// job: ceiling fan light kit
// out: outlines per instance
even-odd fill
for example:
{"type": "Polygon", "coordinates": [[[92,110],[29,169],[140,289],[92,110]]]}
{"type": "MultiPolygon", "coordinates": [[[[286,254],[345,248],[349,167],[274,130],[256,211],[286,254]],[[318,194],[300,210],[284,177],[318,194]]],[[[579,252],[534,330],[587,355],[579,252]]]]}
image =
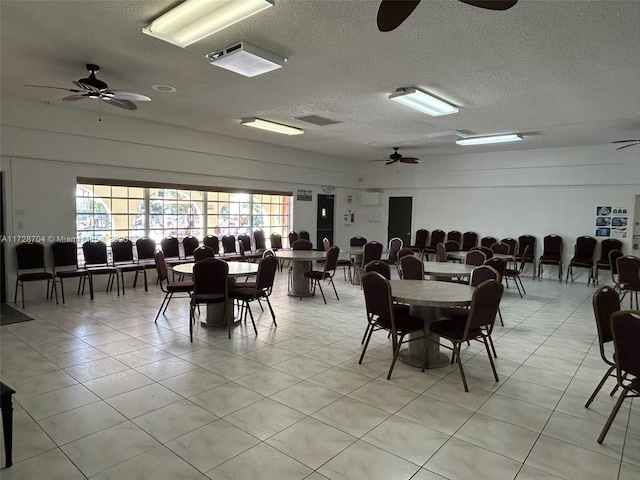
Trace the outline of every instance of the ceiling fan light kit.
{"type": "Polygon", "coordinates": [[[286,58],[254,45],[247,42],[242,41],[222,50],[212,52],[205,55],[210,61],[211,65],[229,70],[247,77],[252,77],[272,71],[281,68],[287,60],[286,58]]]}
{"type": "Polygon", "coordinates": [[[274,0],[187,0],[155,19],[147,26],[142,29],[143,33],[150,35],[183,48],[274,5],[274,0]]]}
{"type": "Polygon", "coordinates": [[[519,141],[523,140],[523,136],[516,134],[505,134],[503,135],[496,135],[473,137],[463,138],[456,140],[456,144],[464,146],[481,145],[510,142],[519,141]]]}
{"type": "Polygon", "coordinates": [[[408,88],[399,88],[393,93],[389,95],[389,99],[414,109],[431,116],[442,116],[459,112],[458,108],[440,99],[414,87],[408,88]]]}
{"type": "Polygon", "coordinates": [[[241,119],[242,125],[260,129],[282,134],[289,135],[299,135],[304,134],[304,130],[294,127],[258,118],[252,117],[241,119]]]}

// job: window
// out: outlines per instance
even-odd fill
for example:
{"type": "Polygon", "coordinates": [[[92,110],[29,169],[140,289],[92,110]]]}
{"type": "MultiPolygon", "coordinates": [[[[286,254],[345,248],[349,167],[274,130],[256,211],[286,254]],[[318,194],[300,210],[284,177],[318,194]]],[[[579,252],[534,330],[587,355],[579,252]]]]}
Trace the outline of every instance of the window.
{"type": "Polygon", "coordinates": [[[167,236],[174,236],[180,240],[187,236],[194,236],[201,240],[205,234],[215,236],[246,234],[252,236],[254,230],[263,229],[268,243],[269,234],[276,232],[285,237],[291,223],[290,214],[291,194],[268,194],[234,193],[162,187],[148,187],[105,185],[83,183],[76,186],[76,222],[79,245],[89,240],[101,240],[108,244],[113,240],[120,237],[128,238],[133,242],[145,236],[151,237],[159,244],[161,239],[167,236]]]}

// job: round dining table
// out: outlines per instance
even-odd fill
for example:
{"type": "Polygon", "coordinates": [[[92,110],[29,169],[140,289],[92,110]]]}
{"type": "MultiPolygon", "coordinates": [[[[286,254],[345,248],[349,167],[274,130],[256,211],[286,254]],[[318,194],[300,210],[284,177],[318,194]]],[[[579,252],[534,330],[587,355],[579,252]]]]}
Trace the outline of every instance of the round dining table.
{"type": "MultiPolygon", "coordinates": [[[[206,320],[200,322],[203,327],[224,327],[226,323],[224,319],[225,304],[220,303],[214,304],[207,304],[206,320]]],[[[239,277],[252,276],[257,275],[259,266],[257,263],[234,261],[227,262],[229,268],[228,277],[233,281],[239,277]]],[[[182,275],[192,275],[193,270],[195,263],[191,262],[172,266],[173,271],[182,275]]],[[[229,320],[230,327],[234,322],[233,308],[227,308],[227,316],[229,320]]]]}
{"type": "MultiPolygon", "coordinates": [[[[475,288],[467,285],[449,282],[425,280],[390,280],[393,301],[410,305],[410,314],[420,318],[425,322],[424,335],[428,333],[429,324],[440,319],[442,308],[453,307],[464,307],[470,305],[475,288]]],[[[401,350],[399,357],[401,361],[412,366],[421,367],[425,364],[425,350],[422,340],[408,342],[408,347],[401,350]]],[[[449,357],[440,351],[439,344],[440,337],[432,333],[428,351],[427,368],[438,368],[449,364],[449,357]]]]}
{"type": "Polygon", "coordinates": [[[475,266],[454,262],[441,262],[423,261],[424,267],[424,274],[437,279],[468,278],[475,267],[475,266]]]}
{"type": "Polygon", "coordinates": [[[280,260],[290,260],[292,265],[290,272],[290,282],[288,295],[296,297],[310,297],[313,295],[310,287],[310,282],[304,277],[304,273],[312,269],[312,262],[317,261],[325,261],[326,257],[326,252],[313,250],[277,250],[276,257],[280,260]]]}
{"type": "MultiPolygon", "coordinates": [[[[466,255],[470,252],[466,251],[451,251],[447,253],[447,258],[453,260],[464,262],[466,258],[466,255]]],[[[507,254],[500,254],[494,253],[492,258],[499,258],[503,260],[508,263],[514,261],[516,256],[507,254]]]]}

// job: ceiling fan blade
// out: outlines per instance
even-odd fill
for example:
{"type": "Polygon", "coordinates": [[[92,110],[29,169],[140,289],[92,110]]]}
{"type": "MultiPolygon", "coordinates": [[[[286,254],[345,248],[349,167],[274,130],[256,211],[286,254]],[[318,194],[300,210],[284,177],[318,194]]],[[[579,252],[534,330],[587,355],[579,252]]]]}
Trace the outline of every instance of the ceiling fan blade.
{"type": "Polygon", "coordinates": [[[387,162],[386,161],[385,165],[390,165],[398,161],[396,160],[391,160],[387,162]]]}
{"type": "Polygon", "coordinates": [[[633,146],[638,145],[640,145],[640,142],[636,143],[630,143],[630,144],[615,148],[618,150],[633,146]]]}
{"type": "Polygon", "coordinates": [[[460,0],[461,2],[477,7],[485,9],[494,10],[506,10],[514,6],[517,2],[517,0],[460,0]]]}
{"type": "Polygon", "coordinates": [[[109,96],[111,98],[124,100],[137,101],[151,101],[151,98],[147,96],[133,92],[126,91],[120,90],[109,90],[104,94],[114,94],[109,96]]]}
{"type": "Polygon", "coordinates": [[[410,164],[417,164],[419,159],[414,157],[402,157],[400,160],[400,162],[410,164]]]}
{"type": "Polygon", "coordinates": [[[67,96],[62,99],[64,101],[71,101],[80,100],[86,98],[88,98],[88,94],[79,94],[75,95],[71,95],[67,96]]]}
{"type": "Polygon", "coordinates": [[[106,102],[111,105],[128,110],[136,110],[137,106],[132,102],[128,100],[124,99],[110,98],[111,97],[101,96],[100,99],[106,102]]]}
{"type": "Polygon", "coordinates": [[[101,92],[101,90],[93,86],[75,81],[73,81],[74,84],[84,91],[91,93],[95,93],[97,94],[101,92]]]}
{"type": "Polygon", "coordinates": [[[640,142],[640,139],[632,139],[628,140],[621,140],[610,142],[613,143],[619,143],[636,142],[640,142]]]}
{"type": "Polygon", "coordinates": [[[84,91],[85,90],[72,89],[61,87],[50,86],[36,85],[26,84],[22,86],[31,87],[42,88],[57,89],[72,92],[80,93],[84,91]]]}
{"type": "Polygon", "coordinates": [[[404,22],[416,8],[420,2],[420,0],[382,0],[377,15],[377,21],[378,29],[382,32],[392,31],[404,22]]]}

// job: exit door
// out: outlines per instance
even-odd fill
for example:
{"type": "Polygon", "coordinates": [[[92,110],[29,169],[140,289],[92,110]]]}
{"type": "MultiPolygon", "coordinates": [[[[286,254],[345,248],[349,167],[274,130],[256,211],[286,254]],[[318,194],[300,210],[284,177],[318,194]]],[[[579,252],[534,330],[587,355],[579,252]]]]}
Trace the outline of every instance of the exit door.
{"type": "Polygon", "coordinates": [[[403,240],[403,245],[407,246],[411,245],[412,211],[412,197],[389,197],[388,222],[388,235],[387,244],[392,238],[397,237],[403,240]]]}
{"type": "Polygon", "coordinates": [[[326,237],[333,246],[334,242],[334,195],[330,195],[318,194],[317,211],[317,240],[316,247],[319,251],[323,249],[323,239],[326,237]]]}

